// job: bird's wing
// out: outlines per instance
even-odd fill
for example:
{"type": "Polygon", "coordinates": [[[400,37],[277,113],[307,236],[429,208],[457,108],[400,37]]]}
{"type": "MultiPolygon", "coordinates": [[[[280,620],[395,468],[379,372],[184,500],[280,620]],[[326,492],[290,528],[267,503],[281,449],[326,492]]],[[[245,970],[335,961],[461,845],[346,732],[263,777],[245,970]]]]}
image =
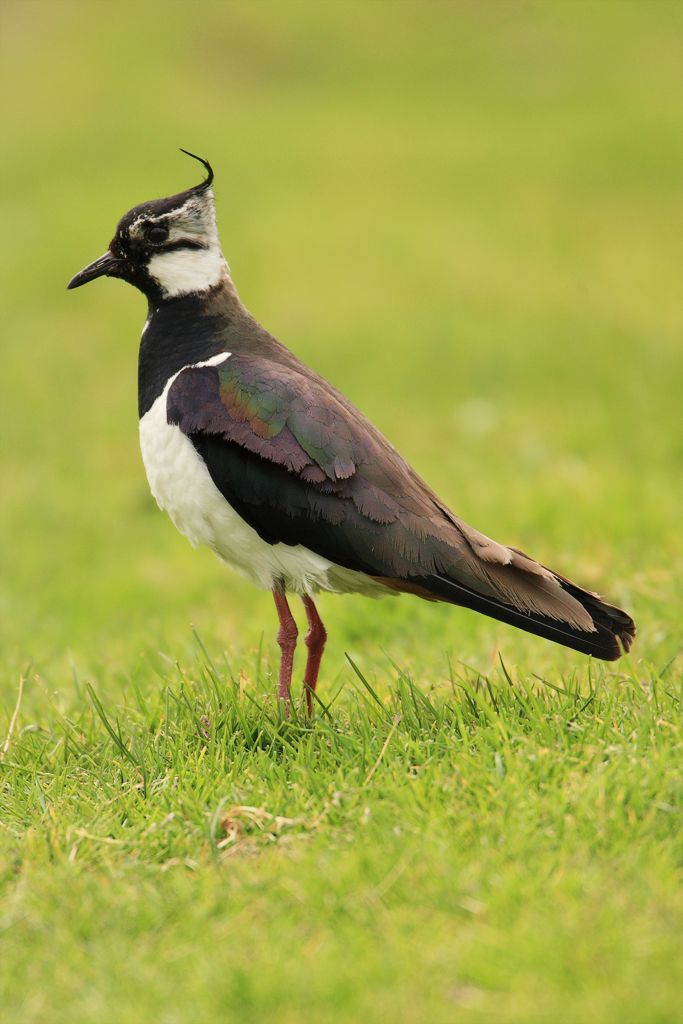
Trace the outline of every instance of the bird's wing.
{"type": "Polygon", "coordinates": [[[269,543],[302,544],[342,566],[377,575],[397,576],[416,575],[436,565],[424,546],[430,536],[446,540],[452,529],[433,495],[372,425],[357,412],[353,415],[340,397],[321,379],[307,376],[292,367],[237,353],[218,366],[189,367],[180,373],[169,390],[167,401],[168,422],[179,426],[199,451],[216,486],[241,516],[269,543]]]}
{"type": "Polygon", "coordinates": [[[580,649],[596,647],[600,630],[587,602],[603,604],[522,553],[495,542],[455,517],[374,427],[322,379],[253,355],[236,353],[219,365],[188,367],[180,373],[168,391],[167,416],[190,439],[205,462],[214,483],[234,509],[266,542],[302,545],[341,566],[381,579],[385,585],[468,606],[535,632],[566,634],[549,637],[580,649]]]}

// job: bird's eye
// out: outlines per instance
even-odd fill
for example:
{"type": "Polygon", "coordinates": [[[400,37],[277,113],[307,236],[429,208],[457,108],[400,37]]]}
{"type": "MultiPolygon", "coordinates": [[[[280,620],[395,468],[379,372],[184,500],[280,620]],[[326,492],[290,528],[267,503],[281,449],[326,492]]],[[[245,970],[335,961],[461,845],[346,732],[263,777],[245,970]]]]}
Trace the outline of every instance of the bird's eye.
{"type": "Polygon", "coordinates": [[[169,230],[167,226],[161,225],[153,225],[148,229],[147,234],[148,240],[154,243],[160,243],[166,240],[169,234],[169,230]]]}

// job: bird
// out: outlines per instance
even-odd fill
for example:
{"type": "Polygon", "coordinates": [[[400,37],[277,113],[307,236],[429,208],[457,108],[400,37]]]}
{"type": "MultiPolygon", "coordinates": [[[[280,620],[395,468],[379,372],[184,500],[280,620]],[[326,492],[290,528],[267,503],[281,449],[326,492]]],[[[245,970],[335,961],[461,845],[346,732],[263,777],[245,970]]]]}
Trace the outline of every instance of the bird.
{"type": "Polygon", "coordinates": [[[201,183],[170,197],[139,203],[121,218],[107,252],[71,278],[70,290],[104,276],[122,279],[144,293],[149,309],[140,342],[138,366],[139,433],[142,456],[151,493],[192,545],[205,544],[224,562],[258,586],[272,592],[279,625],[277,640],[280,650],[277,695],[288,710],[298,629],[287,598],[291,594],[302,599],[308,625],[303,691],[310,716],[327,634],[315,602],[320,593],[357,593],[375,597],[403,594],[468,608],[584,654],[612,662],[631,648],[636,628],[630,615],[516,549],[493,540],[455,515],[370,421],[341,393],[268,332],[242,304],[221,247],[216,218],[212,168],[208,160],[181,149],[205,168],[201,183]]]}

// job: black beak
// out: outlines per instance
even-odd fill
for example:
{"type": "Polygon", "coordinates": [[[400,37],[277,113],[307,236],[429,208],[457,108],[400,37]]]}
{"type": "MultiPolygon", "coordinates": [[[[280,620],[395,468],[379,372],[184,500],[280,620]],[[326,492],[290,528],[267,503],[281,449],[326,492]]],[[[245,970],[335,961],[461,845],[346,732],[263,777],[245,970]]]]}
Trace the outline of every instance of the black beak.
{"type": "Polygon", "coordinates": [[[117,272],[120,265],[116,257],[108,250],[104,255],[87,266],[72,278],[67,287],[69,289],[73,289],[85,284],[101,276],[118,276],[117,272]]]}

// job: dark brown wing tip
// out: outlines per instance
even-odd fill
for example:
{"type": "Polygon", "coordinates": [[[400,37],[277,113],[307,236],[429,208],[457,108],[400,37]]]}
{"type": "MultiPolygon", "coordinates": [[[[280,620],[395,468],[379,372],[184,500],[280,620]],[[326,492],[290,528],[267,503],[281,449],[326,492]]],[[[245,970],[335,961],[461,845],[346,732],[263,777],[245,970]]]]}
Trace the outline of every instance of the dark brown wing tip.
{"type": "Polygon", "coordinates": [[[620,608],[606,604],[598,600],[593,608],[589,606],[588,610],[593,614],[597,626],[610,631],[614,639],[615,652],[609,660],[616,660],[625,654],[629,653],[636,636],[636,625],[632,617],[620,608]]]}
{"type": "Polygon", "coordinates": [[[617,638],[621,645],[622,649],[620,654],[628,654],[636,637],[636,626],[633,619],[623,613],[628,623],[616,634],[617,638]]]}

